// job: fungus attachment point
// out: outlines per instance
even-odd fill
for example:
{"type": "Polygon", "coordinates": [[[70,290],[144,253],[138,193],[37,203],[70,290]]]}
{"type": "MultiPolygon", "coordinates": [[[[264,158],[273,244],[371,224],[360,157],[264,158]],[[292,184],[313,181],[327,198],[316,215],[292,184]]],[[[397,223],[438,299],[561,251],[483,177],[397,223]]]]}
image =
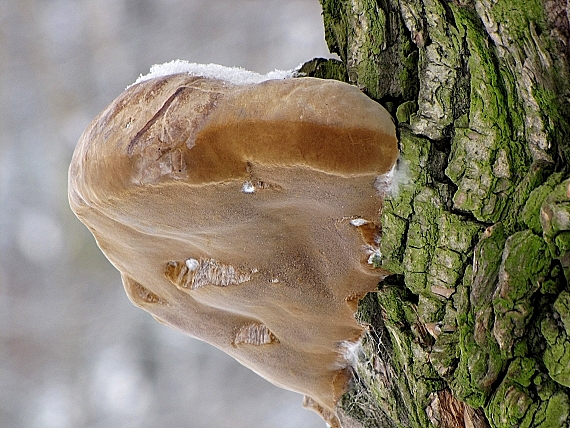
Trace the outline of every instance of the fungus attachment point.
{"type": "Polygon", "coordinates": [[[102,251],[121,272],[128,298],[162,322],[215,345],[278,386],[305,394],[307,406],[317,410],[332,426],[340,426],[334,412],[336,403],[348,384],[349,363],[339,350],[342,344],[358,341],[364,329],[353,318],[357,301],[375,288],[382,274],[368,263],[377,250],[379,226],[375,223],[382,203],[374,184],[378,176],[389,172],[398,157],[395,130],[390,114],[350,84],[309,78],[277,80],[241,85],[218,79],[182,73],[146,79],[128,88],[92,122],[81,137],[70,165],[69,196],[72,209],[93,233],[102,251]]]}

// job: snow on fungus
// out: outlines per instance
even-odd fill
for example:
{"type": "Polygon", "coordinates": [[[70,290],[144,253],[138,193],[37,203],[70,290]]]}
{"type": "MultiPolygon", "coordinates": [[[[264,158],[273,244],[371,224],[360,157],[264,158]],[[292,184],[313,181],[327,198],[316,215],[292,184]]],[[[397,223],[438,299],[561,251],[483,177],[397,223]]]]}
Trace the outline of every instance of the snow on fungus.
{"type": "Polygon", "coordinates": [[[186,267],[191,271],[195,271],[199,267],[199,263],[196,259],[190,258],[185,261],[186,267]]]}
{"type": "Polygon", "coordinates": [[[350,379],[350,364],[341,350],[360,339],[364,328],[353,318],[357,303],[367,292],[375,290],[384,272],[368,264],[378,245],[378,219],[383,199],[374,185],[378,176],[390,171],[398,156],[395,126],[388,112],[353,86],[338,81],[309,78],[270,80],[237,84],[222,75],[205,77],[175,68],[176,73],[163,72],[141,80],[124,91],[89,125],[76,146],[69,172],[69,198],[72,209],[94,235],[101,250],[122,274],[123,285],[131,301],[162,322],[212,344],[277,385],[306,395],[305,404],[320,413],[331,426],[340,426],[334,410],[350,379]]]}
{"type": "Polygon", "coordinates": [[[243,184],[241,191],[245,193],[254,193],[255,191],[255,187],[251,182],[247,181],[243,184]]]}
{"type": "Polygon", "coordinates": [[[152,66],[149,73],[145,75],[140,75],[133,85],[150,79],[182,73],[195,76],[217,79],[225,81],[233,84],[240,85],[260,83],[267,80],[273,80],[291,78],[294,74],[294,70],[275,70],[264,75],[237,67],[228,67],[216,64],[204,64],[192,63],[182,60],[174,60],[169,62],[161,64],[156,64],[152,66]]]}
{"type": "Polygon", "coordinates": [[[359,227],[364,225],[368,223],[368,221],[362,218],[355,218],[350,221],[350,224],[356,227],[359,227]]]}

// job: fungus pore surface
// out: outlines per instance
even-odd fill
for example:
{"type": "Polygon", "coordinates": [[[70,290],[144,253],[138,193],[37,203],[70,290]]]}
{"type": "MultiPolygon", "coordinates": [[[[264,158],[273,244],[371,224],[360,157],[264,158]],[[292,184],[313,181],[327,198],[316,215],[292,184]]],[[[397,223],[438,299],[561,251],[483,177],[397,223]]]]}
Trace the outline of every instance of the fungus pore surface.
{"type": "Polygon", "coordinates": [[[238,85],[222,80],[181,73],[147,79],[128,88],[88,125],[77,146],[69,170],[69,198],[72,209],[94,235],[101,250],[122,275],[123,285],[131,301],[161,322],[218,347],[274,384],[307,395],[305,402],[334,426],[339,426],[334,411],[337,400],[345,390],[351,373],[342,353],[343,344],[359,340],[363,330],[354,317],[357,301],[375,288],[383,273],[368,262],[377,249],[381,200],[374,180],[391,169],[398,155],[395,128],[389,113],[354,87],[337,81],[308,78],[277,80],[238,85]]]}

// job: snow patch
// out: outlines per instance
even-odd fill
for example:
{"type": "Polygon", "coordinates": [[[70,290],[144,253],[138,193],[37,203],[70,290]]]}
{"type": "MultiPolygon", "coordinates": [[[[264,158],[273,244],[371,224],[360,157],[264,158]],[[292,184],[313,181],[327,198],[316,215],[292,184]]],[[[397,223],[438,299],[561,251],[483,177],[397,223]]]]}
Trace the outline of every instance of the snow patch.
{"type": "Polygon", "coordinates": [[[192,76],[198,76],[217,79],[237,85],[243,85],[260,83],[269,80],[276,80],[292,78],[300,66],[292,70],[275,70],[265,74],[261,74],[238,67],[228,67],[216,64],[201,64],[193,63],[183,60],[174,60],[163,64],[156,64],[151,66],[149,74],[143,75],[141,74],[135,82],[131,86],[150,79],[182,73],[186,73],[192,76]]]}
{"type": "Polygon", "coordinates": [[[255,192],[255,188],[253,184],[249,181],[248,181],[244,183],[242,187],[242,192],[245,193],[250,194],[255,192]]]}
{"type": "Polygon", "coordinates": [[[368,221],[362,218],[355,218],[350,221],[350,223],[352,226],[359,227],[369,223],[368,221]]]}
{"type": "Polygon", "coordinates": [[[199,265],[199,261],[193,258],[190,258],[185,261],[186,267],[191,271],[195,271],[198,269],[199,265]]]}

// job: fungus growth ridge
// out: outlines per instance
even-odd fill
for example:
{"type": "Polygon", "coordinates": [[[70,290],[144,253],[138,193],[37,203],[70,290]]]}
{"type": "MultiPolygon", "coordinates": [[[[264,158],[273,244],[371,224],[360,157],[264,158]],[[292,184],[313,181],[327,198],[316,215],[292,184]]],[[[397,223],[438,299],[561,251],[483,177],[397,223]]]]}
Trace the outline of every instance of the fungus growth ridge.
{"type": "Polygon", "coordinates": [[[391,170],[398,154],[394,123],[387,111],[349,84],[310,78],[272,80],[238,84],[223,79],[183,72],[148,77],[128,88],[92,121],[78,142],[69,171],[69,198],[72,209],[95,237],[101,250],[121,273],[124,287],[131,301],[162,322],[221,349],[274,384],[307,395],[305,402],[333,426],[340,426],[334,409],[350,378],[349,363],[342,354],[347,343],[357,342],[364,331],[353,316],[358,302],[367,292],[375,290],[383,274],[368,261],[378,252],[379,216],[382,200],[375,186],[377,177],[391,170]]]}

